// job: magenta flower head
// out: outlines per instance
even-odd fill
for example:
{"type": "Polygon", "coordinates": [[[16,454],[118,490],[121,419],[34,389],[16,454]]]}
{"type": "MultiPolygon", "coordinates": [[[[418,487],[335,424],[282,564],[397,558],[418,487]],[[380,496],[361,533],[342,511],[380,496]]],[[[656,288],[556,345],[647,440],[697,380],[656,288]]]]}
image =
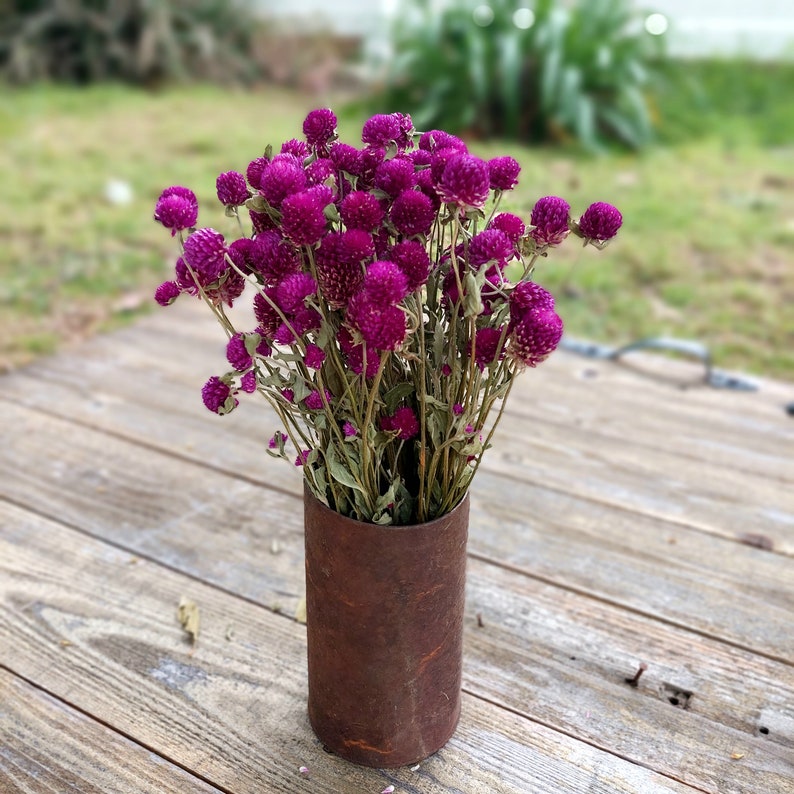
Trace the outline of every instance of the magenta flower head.
{"type": "Polygon", "coordinates": [[[336,136],[337,117],[330,109],[326,108],[312,110],[303,122],[303,132],[310,148],[324,153],[331,142],[336,136]]]}
{"type": "Polygon", "coordinates": [[[529,311],[538,309],[553,310],[555,306],[554,298],[547,290],[535,282],[529,281],[522,281],[515,285],[510,294],[509,299],[510,313],[512,322],[518,322],[529,311]]]}
{"type": "Polygon", "coordinates": [[[205,384],[202,388],[202,399],[205,406],[211,411],[220,415],[227,414],[237,406],[238,402],[234,396],[228,383],[217,376],[212,376],[205,384]]]}
{"type": "Polygon", "coordinates": [[[399,243],[392,248],[388,258],[398,265],[405,274],[408,282],[408,288],[410,292],[416,291],[426,283],[430,273],[431,261],[424,245],[414,240],[408,240],[399,243]]]}
{"type": "Polygon", "coordinates": [[[155,291],[155,299],[158,304],[162,306],[167,306],[174,302],[181,292],[179,285],[174,280],[162,283],[155,291]]]}
{"type": "Polygon", "coordinates": [[[469,260],[472,268],[476,270],[490,261],[503,266],[515,255],[514,245],[506,234],[500,230],[491,228],[478,233],[471,240],[469,244],[469,260]]]}
{"type": "Polygon", "coordinates": [[[347,319],[354,330],[358,331],[370,350],[370,355],[374,356],[374,350],[395,350],[403,341],[406,334],[406,316],[397,306],[384,306],[374,301],[366,291],[361,291],[353,296],[349,301],[347,319]]]}
{"type": "Polygon", "coordinates": [[[366,121],[362,130],[362,141],[370,147],[387,148],[392,143],[397,143],[403,136],[403,132],[400,114],[376,114],[366,121]]]}
{"type": "Polygon", "coordinates": [[[614,238],[622,224],[622,215],[618,209],[606,202],[597,202],[590,205],[579,220],[578,225],[579,232],[584,239],[597,241],[602,243],[614,238]]]}
{"type": "Polygon", "coordinates": [[[244,334],[237,333],[229,339],[226,349],[226,356],[228,361],[235,370],[239,372],[248,370],[253,364],[252,357],[248,352],[246,346],[244,334]]]}
{"type": "Polygon", "coordinates": [[[387,431],[396,432],[398,440],[408,440],[419,434],[420,430],[419,422],[415,413],[411,407],[401,407],[396,410],[392,416],[381,417],[381,428],[387,431]]]}
{"type": "Polygon", "coordinates": [[[290,154],[302,161],[308,157],[310,153],[309,145],[305,142],[293,138],[283,143],[280,149],[280,153],[285,154],[290,154]]]}
{"type": "Polygon", "coordinates": [[[513,359],[521,365],[534,367],[550,355],[556,348],[561,338],[563,330],[563,322],[553,309],[545,308],[538,308],[526,312],[514,326],[509,340],[509,352],[513,359]]]}
{"type": "Polygon", "coordinates": [[[508,213],[500,213],[490,222],[488,228],[497,229],[504,232],[513,243],[516,243],[521,236],[525,233],[525,224],[518,216],[508,213]]]}
{"type": "Polygon", "coordinates": [[[368,266],[365,276],[363,289],[370,301],[377,307],[384,307],[398,304],[408,293],[408,280],[405,274],[396,263],[388,261],[376,261],[368,266]]]}
{"type": "Polygon", "coordinates": [[[541,246],[551,246],[560,244],[569,233],[569,221],[570,205],[564,199],[554,196],[546,196],[537,201],[532,212],[530,222],[533,227],[530,234],[537,244],[541,246]]]}
{"type": "Polygon", "coordinates": [[[281,154],[275,157],[261,176],[260,187],[262,194],[272,206],[278,208],[286,197],[301,191],[306,187],[307,177],[299,161],[291,155],[281,154]]]}
{"type": "Polygon", "coordinates": [[[468,153],[467,145],[459,138],[442,130],[431,130],[423,133],[420,137],[418,146],[420,150],[428,151],[434,153],[443,149],[454,149],[461,153],[468,153]]]}
{"type": "Polygon", "coordinates": [[[226,206],[238,206],[244,204],[247,200],[249,196],[245,176],[239,172],[233,171],[229,171],[220,174],[217,178],[216,183],[216,190],[219,201],[226,206]]]}
{"type": "Polygon", "coordinates": [[[304,362],[308,368],[319,370],[324,362],[326,357],[326,354],[324,350],[315,344],[307,344],[304,358],[304,362]]]}
{"type": "Polygon", "coordinates": [[[381,223],[384,217],[384,211],[377,199],[368,192],[359,190],[349,193],[342,201],[339,209],[342,220],[348,229],[361,229],[372,233],[381,223]]]}
{"type": "Polygon", "coordinates": [[[263,156],[264,157],[257,157],[248,164],[246,171],[246,177],[249,184],[255,189],[259,189],[262,176],[269,164],[270,160],[263,156]]]}
{"type": "Polygon", "coordinates": [[[198,203],[195,194],[188,188],[181,186],[171,186],[162,192],[155,206],[154,219],[165,227],[171,229],[172,236],[178,232],[194,227],[197,221],[198,203]]]}
{"type": "Polygon", "coordinates": [[[476,365],[482,370],[493,362],[502,357],[502,349],[499,344],[502,337],[502,333],[503,327],[496,328],[485,326],[476,331],[474,351],[476,365]]]}
{"type": "Polygon", "coordinates": [[[200,284],[204,287],[218,280],[223,273],[229,268],[225,258],[226,254],[226,248],[223,235],[211,228],[203,228],[197,230],[187,237],[184,243],[184,258],[196,274],[200,284]]]}
{"type": "Polygon", "coordinates": [[[397,196],[390,210],[390,217],[397,231],[406,236],[425,235],[429,233],[436,216],[436,211],[431,199],[421,191],[415,190],[405,190],[397,196]]]}
{"type": "Polygon", "coordinates": [[[412,160],[402,156],[400,156],[384,161],[376,167],[374,178],[374,187],[384,193],[391,198],[395,198],[400,193],[413,187],[416,182],[414,165],[412,160]]]}
{"type": "Polygon", "coordinates": [[[276,289],[276,296],[279,307],[286,313],[293,313],[301,306],[306,298],[316,293],[317,285],[313,277],[309,273],[299,272],[288,276],[279,283],[276,289]]]}
{"type": "Polygon", "coordinates": [[[345,421],[342,429],[345,437],[353,437],[357,436],[358,432],[356,427],[349,421],[345,421]]]}
{"type": "Polygon", "coordinates": [[[330,148],[329,157],[338,169],[353,175],[357,175],[361,167],[361,154],[359,150],[348,144],[337,141],[330,148]]]}
{"type": "Polygon", "coordinates": [[[330,189],[323,185],[319,185],[304,191],[286,197],[282,204],[282,228],[285,235],[296,245],[312,245],[320,241],[326,230],[327,224],[327,219],[324,211],[327,204],[331,203],[332,197],[330,189]]]}
{"type": "MultiPolygon", "coordinates": [[[[322,296],[333,309],[343,308],[347,303],[350,297],[358,291],[363,283],[363,274],[360,261],[350,261],[346,254],[345,237],[351,233],[331,232],[325,236],[316,252],[317,272],[322,296]]],[[[369,239],[371,246],[371,237],[367,235],[369,239]]]]}
{"type": "Polygon", "coordinates": [[[484,205],[488,198],[490,187],[490,178],[487,164],[481,159],[471,155],[458,154],[447,161],[438,184],[438,192],[443,202],[455,204],[462,209],[480,208],[484,205]]]}
{"type": "Polygon", "coordinates": [[[506,156],[491,159],[487,162],[490,178],[490,187],[495,190],[499,190],[504,191],[511,190],[518,184],[518,176],[521,169],[520,165],[513,157],[506,156]]]}

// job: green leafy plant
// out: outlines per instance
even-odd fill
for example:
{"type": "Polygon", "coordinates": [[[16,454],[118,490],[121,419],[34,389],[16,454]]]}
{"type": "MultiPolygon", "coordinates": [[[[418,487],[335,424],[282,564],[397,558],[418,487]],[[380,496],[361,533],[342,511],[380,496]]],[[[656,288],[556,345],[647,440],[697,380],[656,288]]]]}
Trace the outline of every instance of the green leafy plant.
{"type": "Polygon", "coordinates": [[[395,56],[386,73],[384,88],[376,95],[375,110],[407,105],[420,127],[442,126],[453,131],[534,142],[576,138],[586,147],[594,150],[612,141],[637,149],[650,141],[652,130],[644,89],[649,80],[651,63],[661,55],[661,40],[646,33],[627,0],[590,0],[572,5],[550,0],[491,0],[490,4],[469,0],[439,9],[430,0],[412,0],[396,19],[392,40],[395,56]]]}

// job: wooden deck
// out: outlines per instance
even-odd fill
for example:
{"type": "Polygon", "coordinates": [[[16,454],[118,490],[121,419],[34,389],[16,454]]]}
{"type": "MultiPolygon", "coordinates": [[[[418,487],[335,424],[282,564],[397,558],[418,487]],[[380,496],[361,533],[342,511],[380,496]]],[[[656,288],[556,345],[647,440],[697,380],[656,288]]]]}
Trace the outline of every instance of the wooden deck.
{"type": "Polygon", "coordinates": [[[312,735],[305,712],[305,628],[294,619],[303,588],[301,485],[297,471],[263,454],[263,443],[276,427],[263,404],[251,399],[229,417],[215,418],[202,407],[198,392],[205,378],[224,368],[221,332],[201,306],[183,300],[129,328],[0,379],[3,442],[0,451],[0,781],[1,792],[259,792],[399,793],[709,792],[715,794],[792,794],[794,787],[794,422],[784,409],[794,398],[794,385],[761,382],[757,393],[679,387],[618,365],[559,352],[514,390],[508,415],[473,489],[462,720],[450,745],[415,769],[361,770],[325,753],[312,735]],[[176,618],[182,597],[197,603],[202,623],[194,648],[176,618]],[[635,688],[627,683],[642,664],[648,666],[635,688]]]}

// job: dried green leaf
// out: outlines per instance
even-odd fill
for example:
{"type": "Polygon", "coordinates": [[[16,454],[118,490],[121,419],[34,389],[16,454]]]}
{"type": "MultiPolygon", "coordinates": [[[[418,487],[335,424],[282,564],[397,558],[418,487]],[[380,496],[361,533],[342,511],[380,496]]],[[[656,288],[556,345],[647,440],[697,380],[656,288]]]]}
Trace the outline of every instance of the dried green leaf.
{"type": "Polygon", "coordinates": [[[196,603],[182,595],[179,602],[177,615],[182,628],[190,635],[192,644],[195,645],[198,639],[200,619],[198,607],[196,603]]]}
{"type": "Polygon", "coordinates": [[[362,493],[364,493],[363,488],[348,468],[340,459],[336,450],[335,446],[332,442],[328,447],[325,454],[326,463],[329,476],[335,481],[339,483],[362,493]]]}
{"type": "Polygon", "coordinates": [[[398,404],[403,400],[415,392],[415,387],[413,383],[409,382],[403,382],[397,384],[384,395],[384,400],[388,413],[393,414],[398,404]]]}

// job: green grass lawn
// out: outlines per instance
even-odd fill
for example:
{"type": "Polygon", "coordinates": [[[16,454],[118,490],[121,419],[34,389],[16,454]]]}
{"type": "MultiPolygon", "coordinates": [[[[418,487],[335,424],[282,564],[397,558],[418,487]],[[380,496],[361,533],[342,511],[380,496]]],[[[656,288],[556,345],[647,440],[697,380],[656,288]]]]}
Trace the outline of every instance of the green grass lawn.
{"type": "MultiPolygon", "coordinates": [[[[0,113],[0,368],[12,367],[152,308],[152,291],[170,272],[178,248],[167,232],[152,221],[153,205],[163,186],[183,183],[194,188],[202,206],[198,223],[233,231],[214,195],[215,176],[222,170],[241,169],[268,144],[299,136],[302,118],[317,100],[272,89],[246,93],[206,87],[168,90],[154,94],[113,86],[85,90],[49,87],[4,91],[0,113]],[[132,188],[131,202],[115,205],[105,196],[110,180],[123,180],[132,188]]],[[[605,252],[581,248],[574,239],[538,267],[535,277],[555,293],[569,334],[617,345],[651,334],[697,339],[710,348],[717,366],[794,380],[794,144],[768,139],[762,120],[735,118],[712,134],[663,143],[639,155],[611,154],[595,158],[509,144],[471,144],[481,156],[512,155],[523,164],[521,183],[505,206],[527,218],[537,197],[554,193],[568,199],[577,215],[596,199],[612,202],[624,212],[624,229],[605,252]]],[[[343,139],[356,143],[363,118],[346,115],[339,127],[343,139]]]]}

